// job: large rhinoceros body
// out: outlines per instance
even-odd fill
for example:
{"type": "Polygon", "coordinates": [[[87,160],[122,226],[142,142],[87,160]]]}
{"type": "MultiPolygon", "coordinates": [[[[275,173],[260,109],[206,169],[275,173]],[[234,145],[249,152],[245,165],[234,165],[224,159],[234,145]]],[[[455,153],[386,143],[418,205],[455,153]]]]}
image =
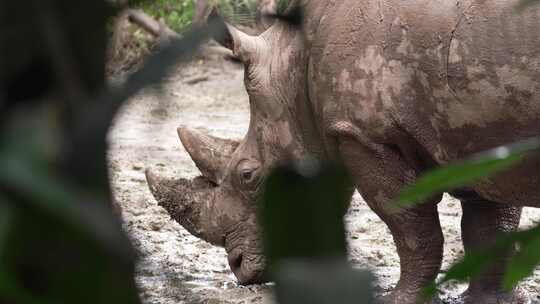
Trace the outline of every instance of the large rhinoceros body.
{"type": "MultiPolygon", "coordinates": [[[[517,1],[430,0],[322,1],[298,1],[306,17],[299,28],[280,20],[258,37],[249,36],[228,25],[228,36],[219,41],[231,49],[245,63],[245,85],[250,97],[251,119],[247,136],[240,142],[224,140],[183,128],[179,129],[180,138],[204,176],[205,182],[173,182],[161,179],[149,172],[148,179],[154,195],[176,220],[197,236],[226,248],[231,268],[242,284],[264,281],[264,259],[261,253],[255,210],[261,182],[270,169],[283,160],[311,157],[342,162],[353,178],[354,184],[368,204],[385,222],[392,232],[401,262],[401,277],[395,289],[385,300],[390,303],[415,303],[422,287],[437,275],[441,265],[443,239],[436,208],[441,194],[414,208],[401,209],[389,204],[403,185],[413,182],[423,172],[435,166],[458,160],[477,152],[540,134],[540,10],[533,8],[518,14],[515,9],[517,1]]],[[[514,168],[452,193],[462,201],[464,214],[462,224],[464,246],[467,251],[491,243],[497,233],[517,229],[522,206],[540,206],[540,160],[529,159],[514,168]]],[[[463,298],[470,303],[521,303],[525,296],[519,292],[503,292],[499,283],[504,263],[503,257],[501,263],[471,282],[463,298]]]]}

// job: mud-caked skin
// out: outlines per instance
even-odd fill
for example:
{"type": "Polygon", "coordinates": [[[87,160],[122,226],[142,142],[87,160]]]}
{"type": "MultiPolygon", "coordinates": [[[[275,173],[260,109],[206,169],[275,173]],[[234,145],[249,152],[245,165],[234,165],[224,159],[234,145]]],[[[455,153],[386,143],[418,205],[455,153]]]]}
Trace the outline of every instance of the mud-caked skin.
{"type": "MultiPolygon", "coordinates": [[[[262,181],[271,168],[282,161],[309,157],[341,162],[348,170],[356,187],[368,204],[390,228],[400,258],[401,276],[394,290],[383,300],[387,303],[417,303],[422,288],[436,276],[440,268],[443,251],[443,239],[437,209],[441,193],[413,208],[399,208],[391,203],[403,186],[414,182],[419,175],[431,168],[458,160],[484,150],[540,134],[540,11],[534,7],[517,14],[514,8],[519,0],[381,0],[301,1],[292,4],[301,6],[305,17],[300,27],[278,20],[260,36],[249,36],[228,25],[226,37],[219,41],[231,49],[245,64],[245,85],[249,95],[251,119],[247,134],[242,141],[225,140],[184,128],[179,129],[180,139],[206,179],[205,187],[182,182],[180,188],[158,186],[172,183],[148,172],[148,180],[155,197],[181,224],[201,238],[226,248],[232,270],[243,285],[265,281],[265,262],[260,245],[256,208],[262,181]],[[181,210],[182,220],[175,217],[181,210]]],[[[515,230],[518,225],[522,206],[540,207],[540,159],[529,158],[515,167],[454,193],[462,202],[463,213],[462,228],[465,251],[490,245],[498,234],[515,230]]],[[[503,292],[500,279],[509,253],[501,253],[500,263],[472,282],[463,297],[464,303],[525,303],[528,297],[521,291],[503,292]]]]}

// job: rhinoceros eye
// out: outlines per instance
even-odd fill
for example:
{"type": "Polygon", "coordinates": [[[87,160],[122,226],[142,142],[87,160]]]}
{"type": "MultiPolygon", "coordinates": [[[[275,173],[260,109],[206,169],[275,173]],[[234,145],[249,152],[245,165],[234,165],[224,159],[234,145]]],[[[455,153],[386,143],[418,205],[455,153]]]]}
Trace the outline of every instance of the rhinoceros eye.
{"type": "Polygon", "coordinates": [[[241,172],[241,176],[244,181],[249,181],[251,179],[253,175],[253,171],[243,171],[245,172],[241,172]]]}
{"type": "Polygon", "coordinates": [[[250,160],[243,160],[245,161],[241,161],[238,165],[238,171],[240,182],[244,185],[248,185],[252,183],[256,178],[257,174],[256,174],[258,169],[259,169],[260,164],[256,161],[250,160]]]}

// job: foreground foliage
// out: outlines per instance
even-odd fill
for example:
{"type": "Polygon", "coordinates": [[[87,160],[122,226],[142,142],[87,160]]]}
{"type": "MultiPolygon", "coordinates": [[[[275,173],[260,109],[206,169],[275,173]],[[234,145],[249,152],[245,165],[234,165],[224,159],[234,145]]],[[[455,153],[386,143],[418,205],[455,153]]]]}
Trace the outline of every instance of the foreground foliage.
{"type": "Polygon", "coordinates": [[[162,21],[172,29],[178,32],[183,32],[189,29],[193,15],[194,5],[194,0],[156,0],[154,1],[144,1],[140,6],[143,10],[157,19],[162,21]]]}
{"type": "Polygon", "coordinates": [[[1,57],[11,59],[4,62],[0,82],[0,303],[140,303],[134,279],[135,254],[121,227],[116,206],[111,202],[106,159],[107,144],[105,138],[114,115],[123,102],[146,86],[157,84],[178,61],[191,58],[197,47],[211,35],[219,35],[220,28],[211,23],[207,29],[186,34],[182,40],[174,41],[147,60],[145,66],[130,77],[122,87],[114,89],[108,87],[104,76],[107,35],[106,27],[108,20],[119,10],[103,1],[74,2],[62,0],[21,2],[1,2],[0,12],[10,11],[12,18],[1,19],[3,27],[11,30],[2,32],[2,40],[10,40],[10,45],[3,45],[1,57]]]}
{"type": "MultiPolygon", "coordinates": [[[[186,60],[206,37],[220,32],[220,28],[213,25],[203,31],[189,32],[149,58],[144,67],[132,75],[123,87],[115,90],[108,88],[104,78],[106,43],[106,22],[118,11],[103,1],[44,0],[19,2],[5,1],[0,4],[0,12],[10,12],[10,18],[1,19],[2,25],[11,30],[1,33],[3,41],[11,41],[2,50],[3,65],[0,88],[0,303],[140,303],[133,278],[135,255],[114,213],[107,175],[105,134],[118,107],[128,98],[145,86],[156,85],[179,60],[186,60]]],[[[265,228],[265,243],[272,265],[278,299],[281,303],[332,303],[339,299],[341,303],[372,302],[371,281],[369,273],[353,270],[344,262],[346,253],[342,217],[345,208],[342,198],[327,195],[340,190],[346,175],[338,168],[311,163],[318,168],[315,175],[305,175],[298,166],[278,168],[269,179],[260,215],[265,228]],[[283,215],[282,227],[268,224],[277,214],[283,215]],[[302,222],[298,222],[298,212],[311,211],[302,222]],[[300,202],[297,210],[289,208],[291,201],[300,202]]],[[[496,149],[427,174],[415,186],[405,189],[398,203],[406,206],[435,193],[464,185],[504,169],[540,149],[540,139],[535,139],[496,149]]],[[[467,255],[462,262],[453,266],[440,283],[450,280],[462,280],[479,273],[495,258],[498,251],[519,244],[521,250],[508,266],[504,284],[509,288],[529,274],[540,261],[540,228],[536,228],[503,236],[492,249],[467,255]]],[[[165,20],[175,30],[184,31],[189,23],[193,8],[193,1],[161,1],[137,3],[165,20]]],[[[225,4],[233,15],[252,14],[253,1],[229,1],[225,4]]],[[[435,284],[429,292],[436,292],[435,284]]]]}

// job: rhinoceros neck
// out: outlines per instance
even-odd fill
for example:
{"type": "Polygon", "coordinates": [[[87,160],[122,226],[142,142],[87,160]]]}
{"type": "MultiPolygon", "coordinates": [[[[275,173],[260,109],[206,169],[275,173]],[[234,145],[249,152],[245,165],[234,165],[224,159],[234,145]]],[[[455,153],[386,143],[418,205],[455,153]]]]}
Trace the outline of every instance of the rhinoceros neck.
{"type": "Polygon", "coordinates": [[[296,35],[295,44],[300,51],[289,57],[289,67],[294,67],[294,69],[289,71],[288,82],[282,85],[287,86],[294,94],[294,98],[283,98],[286,109],[286,119],[289,127],[296,138],[295,141],[299,143],[297,149],[301,150],[292,154],[302,157],[307,156],[321,160],[327,160],[329,156],[324,146],[323,139],[314,110],[313,105],[309,97],[309,86],[308,65],[310,53],[309,48],[309,41],[304,40],[304,35],[297,32],[289,32],[293,35],[296,35]]]}
{"type": "Polygon", "coordinates": [[[320,160],[328,160],[329,156],[324,146],[323,137],[318,126],[311,102],[307,93],[307,83],[305,83],[303,97],[296,101],[294,106],[297,111],[296,117],[292,117],[294,127],[298,132],[306,152],[310,157],[319,159],[320,160]]]}
{"type": "Polygon", "coordinates": [[[259,126],[263,132],[264,142],[271,146],[274,144],[287,153],[278,153],[288,159],[314,158],[325,161],[328,157],[324,148],[321,135],[314,114],[312,106],[307,93],[307,84],[304,76],[306,72],[302,66],[306,63],[294,64],[296,72],[289,78],[290,83],[278,85],[282,87],[286,87],[288,98],[282,98],[277,102],[272,102],[265,105],[267,115],[262,115],[259,107],[254,111],[252,111],[252,117],[255,117],[254,124],[259,126]]]}

